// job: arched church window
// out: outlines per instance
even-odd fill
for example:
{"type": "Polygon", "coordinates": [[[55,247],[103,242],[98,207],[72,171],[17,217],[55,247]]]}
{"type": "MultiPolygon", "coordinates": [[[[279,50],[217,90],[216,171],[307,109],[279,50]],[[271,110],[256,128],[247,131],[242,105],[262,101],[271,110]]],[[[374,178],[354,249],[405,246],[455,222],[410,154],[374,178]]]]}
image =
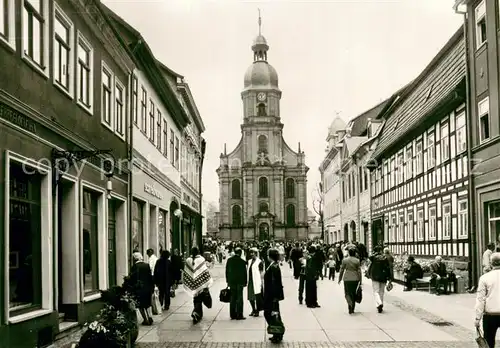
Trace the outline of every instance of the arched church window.
{"type": "Polygon", "coordinates": [[[268,197],[268,179],[265,177],[260,177],[259,180],[258,185],[259,183],[259,197],[268,197]]]}
{"type": "Polygon", "coordinates": [[[257,116],[267,116],[266,109],[266,108],[265,104],[261,103],[259,105],[258,103],[257,112],[257,116]]]}
{"type": "Polygon", "coordinates": [[[232,225],[235,226],[241,226],[242,219],[241,208],[239,205],[234,205],[232,208],[232,225]]]}
{"type": "Polygon", "coordinates": [[[295,196],[295,182],[293,178],[288,178],[287,180],[286,178],[285,190],[286,194],[286,198],[294,198],[295,196]]]}
{"type": "Polygon", "coordinates": [[[268,152],[268,140],[266,136],[261,134],[261,135],[258,136],[258,152],[261,153],[263,152],[266,153],[268,152]]]}
{"type": "Polygon", "coordinates": [[[233,179],[231,185],[231,189],[232,195],[231,195],[233,199],[240,199],[241,197],[241,189],[240,180],[238,179],[233,179]]]}
{"type": "Polygon", "coordinates": [[[288,226],[292,226],[295,225],[295,207],[293,204],[289,204],[286,208],[286,221],[288,226]]]}
{"type": "Polygon", "coordinates": [[[269,210],[269,206],[267,202],[260,202],[259,205],[259,212],[268,212],[269,210]]]}

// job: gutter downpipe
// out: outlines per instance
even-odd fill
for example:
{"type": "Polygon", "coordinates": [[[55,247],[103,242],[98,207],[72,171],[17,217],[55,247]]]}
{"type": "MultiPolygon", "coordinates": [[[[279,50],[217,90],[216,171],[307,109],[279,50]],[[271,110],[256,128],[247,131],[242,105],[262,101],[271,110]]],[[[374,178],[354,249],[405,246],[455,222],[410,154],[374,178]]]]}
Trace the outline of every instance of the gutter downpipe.
{"type": "Polygon", "coordinates": [[[128,264],[127,275],[129,272],[129,270],[132,265],[132,253],[130,249],[132,248],[132,237],[131,230],[132,232],[133,198],[133,174],[134,170],[133,155],[133,114],[134,110],[133,99],[133,86],[134,80],[133,78],[135,69],[132,69],[131,73],[129,77],[130,82],[129,84],[130,88],[129,93],[130,97],[129,102],[130,108],[129,127],[128,150],[128,169],[128,178],[127,193],[128,203],[127,207],[128,211],[128,218],[127,225],[128,223],[127,234],[128,246],[127,250],[128,258],[128,264]]]}
{"type": "Polygon", "coordinates": [[[475,190],[473,176],[473,168],[472,161],[473,157],[472,148],[472,135],[470,125],[473,123],[472,116],[470,81],[470,62],[468,41],[469,42],[467,13],[463,13],[464,21],[465,61],[465,65],[466,71],[465,75],[466,89],[466,102],[467,124],[467,155],[468,159],[467,163],[468,175],[468,193],[469,197],[468,218],[468,246],[469,244],[468,252],[469,256],[468,269],[468,288],[470,289],[476,286],[478,276],[476,246],[476,222],[474,213],[476,210],[476,203],[474,199],[475,195],[475,190]]]}

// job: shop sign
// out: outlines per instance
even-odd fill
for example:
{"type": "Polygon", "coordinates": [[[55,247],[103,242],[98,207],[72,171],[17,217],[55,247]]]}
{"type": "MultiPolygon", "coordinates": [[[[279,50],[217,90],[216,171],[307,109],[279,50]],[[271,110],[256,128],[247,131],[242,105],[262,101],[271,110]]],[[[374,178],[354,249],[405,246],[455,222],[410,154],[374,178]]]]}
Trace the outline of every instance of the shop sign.
{"type": "Polygon", "coordinates": [[[0,118],[4,119],[32,133],[36,133],[36,123],[27,117],[16,111],[4,104],[0,104],[0,118]]]}
{"type": "Polygon", "coordinates": [[[144,185],[144,191],[149,194],[159,199],[163,199],[163,195],[157,190],[155,189],[153,185],[146,183],[144,185]]]}
{"type": "Polygon", "coordinates": [[[198,202],[194,199],[190,198],[192,197],[187,194],[188,193],[183,192],[183,200],[186,205],[191,206],[194,210],[199,211],[199,206],[198,202]]]}

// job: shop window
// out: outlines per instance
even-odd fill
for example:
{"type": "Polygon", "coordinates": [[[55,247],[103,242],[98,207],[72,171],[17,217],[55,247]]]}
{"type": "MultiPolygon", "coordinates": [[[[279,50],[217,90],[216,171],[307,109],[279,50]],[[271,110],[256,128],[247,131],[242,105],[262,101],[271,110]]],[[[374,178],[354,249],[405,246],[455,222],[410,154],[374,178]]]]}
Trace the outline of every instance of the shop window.
{"type": "Polygon", "coordinates": [[[488,212],[489,216],[489,243],[496,243],[498,248],[500,245],[500,201],[495,201],[497,202],[490,203],[488,212]]]}
{"type": "Polygon", "coordinates": [[[238,179],[234,179],[231,184],[232,198],[235,199],[240,199],[241,197],[241,191],[240,180],[238,179]]]}
{"type": "Polygon", "coordinates": [[[99,270],[98,257],[98,199],[99,195],[91,191],[85,189],[83,192],[83,227],[82,246],[83,264],[82,262],[84,287],[85,295],[99,290],[98,281],[98,268],[99,270]]]}
{"type": "Polygon", "coordinates": [[[237,227],[241,226],[242,220],[242,216],[241,207],[238,205],[234,205],[232,208],[232,223],[233,227],[237,227]]]}
{"type": "Polygon", "coordinates": [[[288,226],[294,226],[295,224],[295,207],[293,204],[289,204],[286,208],[286,221],[288,226]]]}
{"type": "Polygon", "coordinates": [[[261,177],[258,182],[259,184],[259,197],[268,197],[268,179],[265,177],[261,177]]]}
{"type": "Polygon", "coordinates": [[[163,210],[159,209],[158,224],[158,248],[160,252],[164,250],[168,250],[168,248],[166,238],[166,230],[167,216],[167,212],[163,210]]]}
{"type": "Polygon", "coordinates": [[[286,197],[289,198],[294,198],[295,196],[295,182],[293,178],[290,178],[286,179],[286,197]]]}
{"type": "Polygon", "coordinates": [[[109,286],[111,287],[117,285],[116,280],[116,213],[118,202],[110,199],[108,202],[108,254],[109,286]]]}
{"type": "Polygon", "coordinates": [[[135,200],[134,200],[132,204],[132,252],[143,252],[143,204],[135,200]]]}
{"type": "Polygon", "coordinates": [[[38,174],[28,175],[22,167],[11,163],[9,173],[10,177],[9,226],[9,295],[9,307],[10,311],[24,310],[34,307],[41,307],[41,302],[42,283],[41,274],[41,178],[38,174]]]}

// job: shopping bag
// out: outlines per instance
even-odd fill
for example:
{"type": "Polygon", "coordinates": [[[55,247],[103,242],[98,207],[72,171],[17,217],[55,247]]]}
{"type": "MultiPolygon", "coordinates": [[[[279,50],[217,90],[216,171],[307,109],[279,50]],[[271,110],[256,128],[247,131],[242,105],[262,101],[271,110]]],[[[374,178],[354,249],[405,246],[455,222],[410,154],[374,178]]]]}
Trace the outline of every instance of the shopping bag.
{"type": "Polygon", "coordinates": [[[276,315],[272,315],[270,322],[267,327],[267,333],[270,335],[284,335],[285,331],[285,327],[281,318],[280,314],[279,313],[276,315]]]}
{"type": "Polygon", "coordinates": [[[212,308],[212,305],[213,303],[211,295],[208,289],[204,289],[202,299],[203,304],[208,308],[212,308]]]}
{"type": "Polygon", "coordinates": [[[229,303],[231,298],[231,296],[229,288],[225,288],[220,291],[219,300],[224,303],[229,303]]]}
{"type": "Polygon", "coordinates": [[[483,336],[478,327],[476,330],[477,337],[476,338],[476,342],[479,348],[489,348],[489,346],[487,342],[483,336]]]}
{"type": "Polygon", "coordinates": [[[355,302],[359,304],[360,303],[362,302],[362,288],[360,284],[358,284],[358,285],[355,296],[355,302]]]}
{"type": "Polygon", "coordinates": [[[152,311],[153,315],[156,315],[161,314],[162,310],[161,304],[159,298],[159,291],[156,287],[152,295],[152,311]]]}

